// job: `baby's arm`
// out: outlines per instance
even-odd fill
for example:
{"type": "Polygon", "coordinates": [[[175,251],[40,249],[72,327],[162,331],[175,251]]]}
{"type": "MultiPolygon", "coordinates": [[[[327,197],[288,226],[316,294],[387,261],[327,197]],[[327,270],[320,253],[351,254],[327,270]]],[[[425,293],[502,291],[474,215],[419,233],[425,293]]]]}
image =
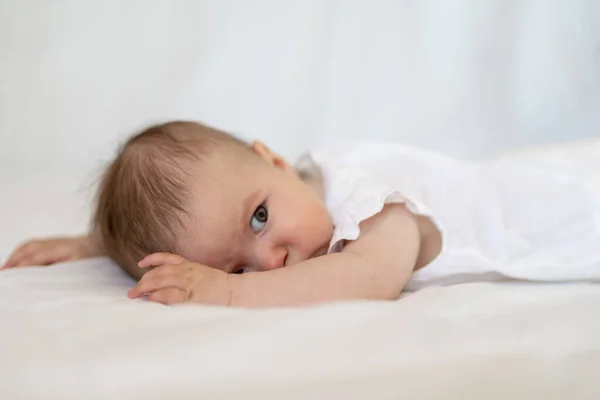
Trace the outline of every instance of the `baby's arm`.
{"type": "Polygon", "coordinates": [[[87,235],[74,237],[59,237],[36,240],[31,240],[18,247],[8,259],[6,263],[0,268],[4,269],[27,266],[35,266],[50,265],[62,262],[85,258],[95,257],[104,255],[99,239],[98,235],[93,232],[87,235]]]}
{"type": "Polygon", "coordinates": [[[415,267],[420,247],[420,235],[416,217],[401,204],[389,204],[379,213],[360,224],[361,232],[359,239],[347,244],[341,253],[332,254],[308,260],[293,266],[265,272],[229,276],[229,285],[232,296],[230,305],[246,307],[291,306],[345,299],[373,299],[390,300],[398,298],[415,267]]]}

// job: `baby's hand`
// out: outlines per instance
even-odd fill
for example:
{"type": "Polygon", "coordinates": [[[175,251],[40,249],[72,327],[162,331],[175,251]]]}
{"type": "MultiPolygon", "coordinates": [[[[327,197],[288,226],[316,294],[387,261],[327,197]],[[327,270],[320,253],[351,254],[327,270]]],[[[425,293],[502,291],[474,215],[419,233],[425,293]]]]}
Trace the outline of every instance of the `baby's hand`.
{"type": "Polygon", "coordinates": [[[137,285],[130,290],[128,294],[129,298],[137,298],[148,295],[148,300],[166,304],[193,302],[214,305],[222,305],[227,306],[232,302],[228,284],[228,273],[189,261],[179,255],[167,253],[154,253],[141,260],[138,265],[142,268],[155,267],[141,278],[137,285]]]}
{"type": "Polygon", "coordinates": [[[2,269],[4,269],[27,266],[44,266],[93,256],[89,236],[82,236],[72,238],[62,237],[39,240],[31,240],[18,247],[9,258],[2,269]]]}

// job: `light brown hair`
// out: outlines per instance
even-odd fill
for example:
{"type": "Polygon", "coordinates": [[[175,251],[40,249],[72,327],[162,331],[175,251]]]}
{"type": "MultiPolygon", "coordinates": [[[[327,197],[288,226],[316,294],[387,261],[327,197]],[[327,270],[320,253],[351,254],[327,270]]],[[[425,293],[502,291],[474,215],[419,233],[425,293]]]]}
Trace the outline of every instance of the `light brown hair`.
{"type": "Polygon", "coordinates": [[[103,175],[97,192],[96,207],[93,217],[93,231],[106,254],[135,279],[139,279],[145,271],[136,265],[146,255],[156,252],[177,252],[177,235],[182,227],[182,218],[188,211],[190,200],[190,171],[197,163],[205,161],[208,156],[232,146],[250,151],[246,143],[227,133],[196,122],[182,121],[172,121],[147,128],[127,140],[103,175]]]}

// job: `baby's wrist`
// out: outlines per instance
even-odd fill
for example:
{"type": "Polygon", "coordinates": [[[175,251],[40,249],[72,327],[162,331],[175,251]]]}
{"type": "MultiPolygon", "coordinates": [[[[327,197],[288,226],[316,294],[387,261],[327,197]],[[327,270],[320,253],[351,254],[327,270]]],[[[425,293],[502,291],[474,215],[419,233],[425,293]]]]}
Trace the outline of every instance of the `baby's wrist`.
{"type": "Polygon", "coordinates": [[[102,255],[101,249],[97,244],[92,235],[86,235],[80,237],[77,239],[79,243],[81,250],[85,256],[89,257],[93,257],[102,255]]]}

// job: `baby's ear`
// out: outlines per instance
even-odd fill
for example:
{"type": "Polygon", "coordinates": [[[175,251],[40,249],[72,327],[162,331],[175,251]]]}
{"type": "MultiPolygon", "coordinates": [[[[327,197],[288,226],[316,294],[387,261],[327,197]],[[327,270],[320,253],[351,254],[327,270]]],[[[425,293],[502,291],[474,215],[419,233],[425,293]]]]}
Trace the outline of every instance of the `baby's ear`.
{"type": "Polygon", "coordinates": [[[259,141],[254,141],[251,146],[251,149],[264,160],[271,165],[272,165],[285,171],[287,171],[291,169],[290,165],[286,162],[284,158],[272,151],[263,143],[259,141]]]}

